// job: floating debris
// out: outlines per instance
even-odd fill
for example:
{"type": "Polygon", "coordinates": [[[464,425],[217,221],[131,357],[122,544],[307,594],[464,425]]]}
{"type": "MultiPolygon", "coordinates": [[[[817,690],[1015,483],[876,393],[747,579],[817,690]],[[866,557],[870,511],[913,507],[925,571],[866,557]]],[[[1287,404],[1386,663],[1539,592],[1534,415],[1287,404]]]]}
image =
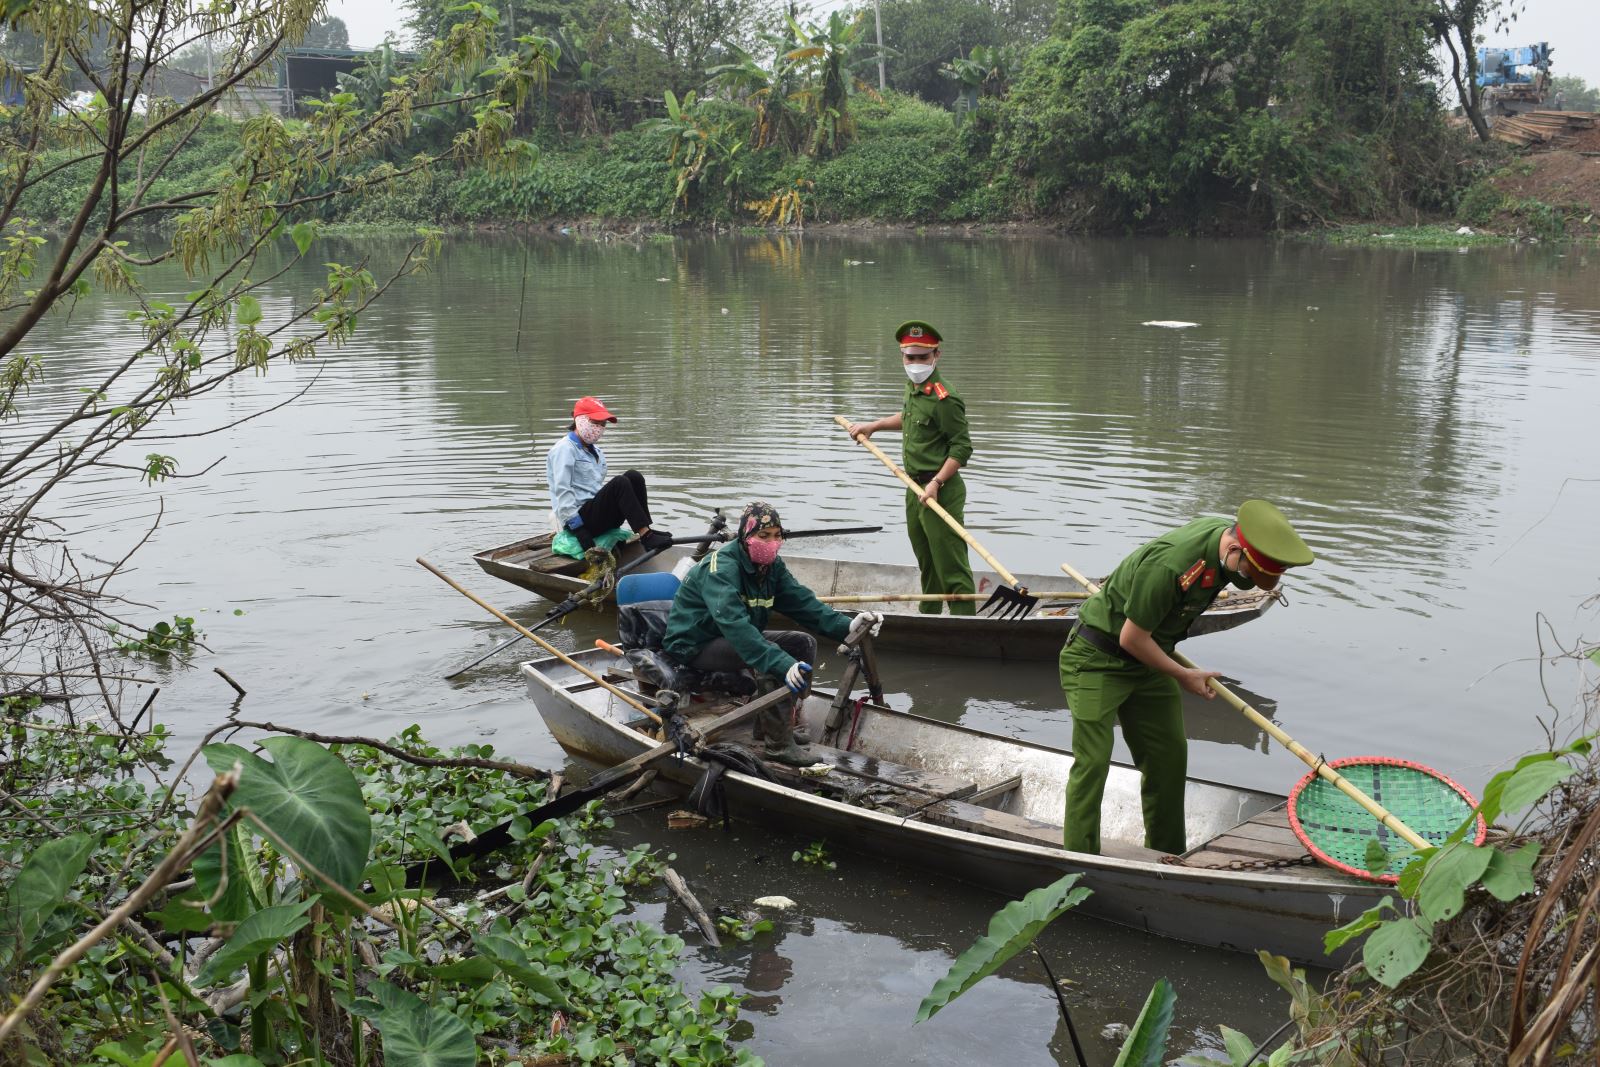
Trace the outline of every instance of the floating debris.
{"type": "Polygon", "coordinates": [[[796,902],[786,896],[778,895],[757,898],[752,902],[754,906],[762,908],[769,908],[777,910],[787,910],[797,907],[796,902]]]}
{"type": "Polygon", "coordinates": [[[1198,323],[1192,322],[1173,320],[1151,320],[1141,324],[1147,326],[1175,329],[1180,329],[1198,326],[1198,323]]]}

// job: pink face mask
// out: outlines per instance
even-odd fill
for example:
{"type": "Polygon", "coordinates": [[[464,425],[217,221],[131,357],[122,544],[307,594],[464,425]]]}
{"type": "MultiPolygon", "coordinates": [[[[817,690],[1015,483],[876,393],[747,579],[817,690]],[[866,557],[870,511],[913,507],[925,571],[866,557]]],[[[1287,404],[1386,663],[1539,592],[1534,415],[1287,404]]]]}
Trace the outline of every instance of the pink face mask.
{"type": "Polygon", "coordinates": [[[574,418],[577,434],[584,443],[592,446],[600,440],[606,428],[606,422],[597,422],[586,416],[579,415],[574,418]]]}
{"type": "Polygon", "coordinates": [[[767,540],[751,539],[746,541],[746,547],[751,560],[759,566],[770,566],[778,557],[782,544],[782,540],[767,540]]]}

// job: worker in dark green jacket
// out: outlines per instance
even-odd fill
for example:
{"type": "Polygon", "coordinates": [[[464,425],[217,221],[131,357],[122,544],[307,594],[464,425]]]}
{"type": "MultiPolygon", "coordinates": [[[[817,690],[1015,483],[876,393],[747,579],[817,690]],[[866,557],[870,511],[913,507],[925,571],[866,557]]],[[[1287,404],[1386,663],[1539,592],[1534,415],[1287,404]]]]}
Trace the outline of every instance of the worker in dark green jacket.
{"type": "Polygon", "coordinates": [[[769,759],[802,767],[813,762],[803,732],[796,745],[795,722],[816,659],[817,639],[805,631],[767,630],[767,621],[774,610],[834,641],[867,630],[875,634],[882,626],[882,615],[865,611],[852,618],[821,603],[810,590],[796,580],[779,557],[784,533],[778,513],[771,505],[760,501],[750,504],[741,515],[736,538],[701,560],[687,574],[675,595],[662,644],[664,653],[679,665],[703,672],[735,672],[747,667],[767,677],[770,685],[784,684],[798,696],[793,708],[775,707],[756,720],[769,759]]]}
{"type": "MultiPolygon", "coordinates": [[[[966,541],[925,503],[934,499],[959,523],[964,523],[965,485],[960,472],[973,453],[963,401],[953,392],[938,370],[942,335],[928,323],[912,319],[894,331],[908,379],[902,412],[870,422],[851,425],[848,429],[852,437],[869,438],[879,430],[902,431],[902,465],[909,477],[923,487],[919,492],[905,491],[906,526],[921,575],[921,587],[924,594],[972,594],[975,588],[966,541]]],[[[951,615],[973,615],[977,607],[971,599],[948,601],[951,615]]],[[[944,605],[937,600],[920,603],[922,613],[939,614],[944,605]]]]}
{"type": "Polygon", "coordinates": [[[1101,805],[1113,744],[1113,721],[1119,722],[1140,778],[1147,848],[1180,855],[1186,848],[1184,801],[1187,778],[1187,743],[1181,707],[1181,690],[1210,700],[1216,693],[1208,684],[1218,671],[1184,667],[1171,657],[1176,644],[1226,587],[1274,589],[1286,568],[1313,563],[1313,554],[1277,508],[1260,499],[1242,504],[1236,518],[1202,517],[1151,541],[1123,560],[1098,592],[1085,601],[1059,658],[1060,677],[1073,723],[1073,761],[1066,794],[1064,844],[1068,850],[1097,854],[1100,850],[1101,805]]]}

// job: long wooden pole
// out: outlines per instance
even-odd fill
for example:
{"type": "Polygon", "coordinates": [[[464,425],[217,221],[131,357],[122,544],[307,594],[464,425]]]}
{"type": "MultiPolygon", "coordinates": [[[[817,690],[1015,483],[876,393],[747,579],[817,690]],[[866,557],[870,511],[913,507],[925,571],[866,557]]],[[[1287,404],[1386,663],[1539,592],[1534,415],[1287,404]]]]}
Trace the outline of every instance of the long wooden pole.
{"type": "MultiPolygon", "coordinates": [[[[1433,847],[1398,818],[1301,745],[1269,719],[1248,704],[1216,678],[1208,678],[1208,685],[1229,704],[1308,765],[1321,777],[1335,786],[1417,850],[1433,847]]],[[[1067,563],[1062,563],[1060,568],[1092,593],[1099,591],[1100,586],[1084,576],[1067,563]]],[[[1196,664],[1175,649],[1170,656],[1183,667],[1194,669],[1196,664]]]]}
{"type": "Polygon", "coordinates": [[[619,688],[607,682],[598,675],[584,666],[502,612],[464,588],[425,559],[418,556],[417,563],[463,595],[567,665],[573,668],[635,709],[645,714],[659,725],[663,721],[657,714],[619,688]]]}
{"type": "MultiPolygon", "coordinates": [[[[852,604],[942,601],[978,601],[987,599],[991,594],[981,593],[908,594],[894,593],[890,594],[870,594],[836,595],[818,597],[819,601],[826,604],[852,604]]],[[[1036,593],[1041,602],[1085,600],[1089,593],[1067,591],[1052,593],[1036,593]]]]}
{"type": "MultiPolygon", "coordinates": [[[[1025,589],[1016,578],[935,500],[929,499],[924,503],[938,515],[1011,586],[1021,591],[1025,589]]],[[[855,435],[854,440],[873,454],[903,483],[914,492],[920,494],[924,488],[918,485],[886,454],[868,439],[855,435]]],[[[850,422],[843,415],[834,415],[834,421],[848,433],[850,422]]]]}

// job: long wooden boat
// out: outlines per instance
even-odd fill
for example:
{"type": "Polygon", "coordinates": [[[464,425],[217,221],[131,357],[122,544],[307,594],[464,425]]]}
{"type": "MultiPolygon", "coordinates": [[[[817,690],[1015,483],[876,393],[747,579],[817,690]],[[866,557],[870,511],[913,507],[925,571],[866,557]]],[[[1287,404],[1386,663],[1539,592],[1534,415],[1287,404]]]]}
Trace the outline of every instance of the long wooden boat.
{"type": "MultiPolygon", "coordinates": [[[[1019,580],[1043,601],[1035,611],[1023,619],[998,619],[983,615],[966,616],[921,614],[914,603],[890,602],[840,604],[841,611],[876,610],[887,615],[878,646],[943,655],[957,655],[1017,661],[1056,659],[1076,616],[1079,600],[1049,600],[1051,594],[1083,594],[1082,586],[1063,575],[1019,575],[1019,580]]],[[[476,553],[473,558],[486,573],[558,602],[585,587],[584,563],[551,551],[549,533],[476,553]]],[[[819,596],[879,594],[912,594],[920,592],[920,576],[915,566],[867,563],[804,556],[785,551],[784,560],[796,578],[819,596]]],[[[1189,635],[1194,636],[1231,629],[1265,614],[1275,598],[1258,590],[1232,590],[1194,622],[1189,635]]],[[[669,570],[691,550],[681,546],[668,549],[643,565],[644,572],[669,570]]],[[[991,593],[1000,579],[990,571],[974,571],[979,592],[991,593]]],[[[632,542],[620,548],[617,565],[622,566],[641,552],[632,542]]]]}
{"type": "MultiPolygon", "coordinates": [[[[1311,863],[1287,824],[1284,796],[1190,778],[1186,796],[1188,854],[1175,858],[1144,848],[1138,774],[1131,766],[1111,766],[1102,825],[1103,856],[1067,852],[1062,846],[1063,797],[1072,757],[1068,752],[867,704],[836,741],[847,749],[812,745],[816,757],[833,768],[820,780],[774,764],[775,782],[730,771],[723,780],[732,816],[787,826],[851,851],[891,857],[1015,896],[1076,871],[1094,892],[1079,910],[1135,929],[1211,947],[1250,952],[1263,948],[1302,963],[1327,966],[1343,961],[1323,955],[1322,935],[1378,903],[1386,888],[1311,863]]],[[[567,664],[551,658],[522,665],[530,695],[549,729],[566,751],[605,766],[615,765],[657,743],[645,731],[650,721],[567,664]]],[[[696,758],[658,762],[661,777],[675,787],[690,788],[705,768],[696,758]]],[[[626,680],[626,662],[599,648],[575,657],[592,671],[626,680]]],[[[818,691],[803,709],[814,737],[821,737],[831,695],[818,691]]],[[[735,704],[694,704],[693,719],[719,715],[735,704]]],[[[751,742],[749,726],[717,739],[751,742]]]]}

